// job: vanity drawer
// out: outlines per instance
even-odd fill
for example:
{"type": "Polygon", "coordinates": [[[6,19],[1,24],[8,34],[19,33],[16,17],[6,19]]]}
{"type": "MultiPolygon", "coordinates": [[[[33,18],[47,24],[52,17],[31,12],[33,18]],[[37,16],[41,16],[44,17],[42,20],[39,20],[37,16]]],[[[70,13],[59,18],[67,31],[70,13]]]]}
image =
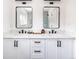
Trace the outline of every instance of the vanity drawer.
{"type": "Polygon", "coordinates": [[[34,49],[33,51],[32,49],[31,57],[34,59],[44,59],[44,57],[45,53],[43,49],[42,50],[40,49],[34,49]]]}
{"type": "Polygon", "coordinates": [[[31,50],[31,54],[34,55],[43,55],[44,54],[44,50],[46,49],[43,48],[32,48],[31,50]]]}
{"type": "Polygon", "coordinates": [[[33,39],[35,40],[31,40],[31,46],[34,47],[38,47],[36,46],[41,47],[45,44],[45,41],[41,39],[42,40],[38,39],[33,39]]]}

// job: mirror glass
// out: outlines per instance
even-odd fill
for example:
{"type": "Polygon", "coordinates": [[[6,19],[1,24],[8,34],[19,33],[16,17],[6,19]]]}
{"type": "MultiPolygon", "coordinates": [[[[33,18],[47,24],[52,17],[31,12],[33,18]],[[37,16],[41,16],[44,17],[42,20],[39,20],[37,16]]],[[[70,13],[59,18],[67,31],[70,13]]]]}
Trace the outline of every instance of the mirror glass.
{"type": "Polygon", "coordinates": [[[30,7],[16,7],[16,27],[19,28],[32,28],[32,8],[30,7]]]}
{"type": "Polygon", "coordinates": [[[59,7],[44,7],[43,16],[43,27],[46,28],[54,29],[59,28],[60,24],[60,11],[59,7]]]}

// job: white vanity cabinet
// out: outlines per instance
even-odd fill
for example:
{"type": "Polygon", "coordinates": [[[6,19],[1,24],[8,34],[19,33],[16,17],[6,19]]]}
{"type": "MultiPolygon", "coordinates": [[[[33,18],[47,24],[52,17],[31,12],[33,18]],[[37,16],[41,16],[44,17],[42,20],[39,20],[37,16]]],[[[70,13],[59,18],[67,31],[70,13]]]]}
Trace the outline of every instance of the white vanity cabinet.
{"type": "Polygon", "coordinates": [[[45,38],[47,39],[43,38],[45,39],[39,39],[41,38],[37,39],[39,38],[33,39],[35,38],[29,39],[23,39],[19,38],[21,39],[4,39],[4,45],[3,46],[4,50],[3,54],[4,52],[4,59],[75,59],[73,53],[74,55],[74,48],[73,50],[74,46],[74,39],[60,38],[62,39],[58,38],[50,38],[52,39],[48,38],[49,39],[45,38]]]}
{"type": "Polygon", "coordinates": [[[62,38],[64,39],[50,39],[46,40],[46,59],[74,59],[74,54],[73,56],[74,52],[74,48],[73,50],[74,46],[74,39],[68,39],[62,38]]]}
{"type": "Polygon", "coordinates": [[[46,42],[46,59],[57,59],[57,44],[55,39],[47,39],[46,42]]]}
{"type": "Polygon", "coordinates": [[[75,59],[74,56],[74,39],[59,39],[56,41],[61,41],[61,47],[57,47],[57,59],[75,59]]]}
{"type": "Polygon", "coordinates": [[[4,39],[3,42],[4,42],[3,45],[3,51],[4,49],[3,54],[4,54],[3,57],[5,59],[16,59],[17,51],[16,53],[17,48],[14,47],[14,39],[4,39]]]}
{"type": "Polygon", "coordinates": [[[18,46],[17,55],[17,59],[30,59],[30,45],[29,47],[30,44],[29,39],[18,39],[18,46]]]}
{"type": "Polygon", "coordinates": [[[4,43],[3,47],[4,51],[3,54],[4,52],[4,57],[2,58],[7,59],[29,59],[29,40],[25,39],[4,39],[4,43]]]}

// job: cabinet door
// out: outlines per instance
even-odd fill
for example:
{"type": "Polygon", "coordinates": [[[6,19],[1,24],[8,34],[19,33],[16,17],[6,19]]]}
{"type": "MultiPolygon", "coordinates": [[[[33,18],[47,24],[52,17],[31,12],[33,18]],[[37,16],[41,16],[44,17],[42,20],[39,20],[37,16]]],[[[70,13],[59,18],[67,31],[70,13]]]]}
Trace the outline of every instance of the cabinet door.
{"type": "Polygon", "coordinates": [[[57,59],[57,45],[56,40],[52,39],[48,39],[47,41],[46,39],[46,59],[57,59]]]}
{"type": "Polygon", "coordinates": [[[3,42],[3,59],[16,59],[16,54],[17,56],[16,52],[17,48],[13,46],[15,45],[14,44],[15,40],[13,39],[4,39],[3,42]]]}
{"type": "Polygon", "coordinates": [[[28,47],[30,47],[29,43],[29,39],[18,39],[18,46],[17,55],[17,59],[30,59],[29,56],[29,55],[30,51],[29,53],[30,48],[28,47]]]}
{"type": "Polygon", "coordinates": [[[57,50],[57,59],[74,59],[73,54],[73,40],[71,39],[60,39],[57,41],[61,41],[61,47],[58,47],[57,50]]]}

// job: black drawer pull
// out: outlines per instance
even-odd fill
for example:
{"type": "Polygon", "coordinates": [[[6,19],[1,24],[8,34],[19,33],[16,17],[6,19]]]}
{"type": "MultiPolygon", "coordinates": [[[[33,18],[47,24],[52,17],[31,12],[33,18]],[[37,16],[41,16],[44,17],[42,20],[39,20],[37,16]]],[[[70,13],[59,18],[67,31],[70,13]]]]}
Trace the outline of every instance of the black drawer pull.
{"type": "Polygon", "coordinates": [[[14,40],[14,47],[18,47],[18,41],[16,40],[14,40]]]}
{"type": "Polygon", "coordinates": [[[57,47],[61,47],[61,41],[57,41],[57,47]]]}
{"type": "Polygon", "coordinates": [[[33,51],[36,53],[40,53],[42,51],[38,50],[33,51]]]}
{"type": "Polygon", "coordinates": [[[35,43],[42,43],[39,41],[35,41],[35,43]]]}

